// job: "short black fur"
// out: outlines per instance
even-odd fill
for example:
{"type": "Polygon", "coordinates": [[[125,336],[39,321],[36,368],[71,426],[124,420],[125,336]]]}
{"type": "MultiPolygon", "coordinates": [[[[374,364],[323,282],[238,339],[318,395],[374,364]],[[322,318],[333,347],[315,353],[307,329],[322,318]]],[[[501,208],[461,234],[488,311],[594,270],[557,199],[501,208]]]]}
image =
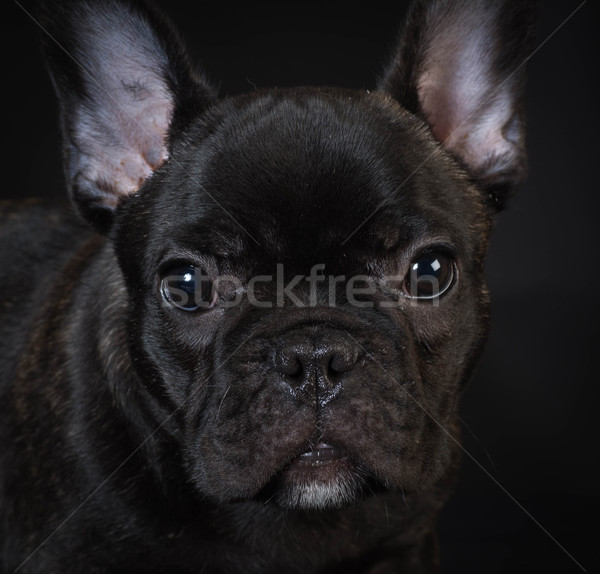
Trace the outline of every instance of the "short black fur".
{"type": "Polygon", "coordinates": [[[220,100],[202,73],[193,70],[181,41],[164,16],[148,3],[122,0],[71,0],[44,7],[45,53],[60,102],[67,182],[77,218],[63,205],[3,203],[1,215],[0,491],[2,572],[43,573],[279,573],[438,572],[435,518],[451,490],[459,460],[457,407],[461,391],[470,379],[486,338],[489,300],[482,267],[500,195],[490,203],[490,193],[510,194],[525,174],[524,137],[521,106],[524,66],[531,40],[531,10],[520,2],[417,2],[409,14],[399,46],[376,91],[313,87],[260,91],[220,100]],[[207,308],[187,313],[165,297],[164,280],[183,265],[209,276],[215,294],[207,308]],[[414,298],[406,285],[420,257],[438,253],[452,282],[434,299],[414,298]],[[476,20],[487,30],[487,57],[472,59],[482,40],[476,20]],[[449,54],[442,71],[427,55],[449,54]]]}

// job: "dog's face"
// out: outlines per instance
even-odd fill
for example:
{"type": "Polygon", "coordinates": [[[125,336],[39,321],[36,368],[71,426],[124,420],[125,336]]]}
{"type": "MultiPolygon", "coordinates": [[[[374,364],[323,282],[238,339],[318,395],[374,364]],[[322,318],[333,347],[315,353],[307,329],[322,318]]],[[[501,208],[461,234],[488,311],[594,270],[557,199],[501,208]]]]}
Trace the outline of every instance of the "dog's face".
{"type": "Polygon", "coordinates": [[[254,496],[274,479],[280,483],[278,500],[284,504],[325,505],[351,501],[367,483],[411,490],[436,476],[448,462],[448,439],[431,418],[446,426],[454,412],[459,389],[468,376],[484,336],[487,299],[482,274],[486,218],[482,197],[435,147],[432,137],[391,99],[380,94],[339,94],[327,91],[309,90],[257,95],[218,106],[188,131],[183,142],[174,141],[170,160],[124,208],[117,221],[119,256],[134,295],[133,314],[139,318],[136,347],[182,415],[181,435],[190,475],[200,490],[224,500],[254,496]],[[425,157],[429,162],[412,178],[411,173],[425,157]]]}
{"type": "Polygon", "coordinates": [[[433,485],[450,463],[458,397],[473,369],[485,338],[488,300],[482,270],[494,205],[521,179],[523,160],[518,76],[502,87],[510,66],[501,69],[493,51],[488,62],[464,60],[486,41],[482,28],[492,34],[512,28],[524,47],[529,18],[488,6],[478,6],[477,27],[465,6],[413,10],[406,26],[415,28],[419,45],[402,46],[376,92],[315,89],[263,91],[217,102],[205,82],[190,74],[180,48],[155,13],[112,2],[99,7],[87,4],[61,18],[62,44],[84,61],[93,81],[80,73],[53,45],[47,48],[63,110],[68,173],[73,198],[80,211],[112,240],[125,290],[115,290],[116,304],[126,316],[132,363],[158,425],[179,444],[188,479],[201,495],[223,502],[266,496],[284,507],[323,508],[352,502],[381,488],[410,492],[433,485]],[[471,76],[466,95],[450,73],[451,67],[471,76]]]}

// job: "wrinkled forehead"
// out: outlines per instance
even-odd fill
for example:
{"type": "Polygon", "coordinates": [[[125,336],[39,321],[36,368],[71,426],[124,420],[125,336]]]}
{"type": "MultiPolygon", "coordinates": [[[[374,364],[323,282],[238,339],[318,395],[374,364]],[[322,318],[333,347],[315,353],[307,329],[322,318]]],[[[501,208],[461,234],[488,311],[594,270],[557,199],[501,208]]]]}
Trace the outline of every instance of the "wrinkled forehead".
{"type": "Polygon", "coordinates": [[[451,171],[446,169],[430,139],[418,120],[381,96],[351,92],[330,94],[317,90],[241,98],[224,103],[207,118],[203,118],[193,163],[187,163],[190,174],[178,174],[188,191],[185,195],[184,222],[179,222],[179,229],[185,237],[206,249],[230,254],[234,251],[260,249],[262,257],[306,259],[306,263],[337,258],[347,249],[370,252],[389,249],[427,232],[450,233],[448,210],[454,203],[459,210],[460,192],[451,171]]]}

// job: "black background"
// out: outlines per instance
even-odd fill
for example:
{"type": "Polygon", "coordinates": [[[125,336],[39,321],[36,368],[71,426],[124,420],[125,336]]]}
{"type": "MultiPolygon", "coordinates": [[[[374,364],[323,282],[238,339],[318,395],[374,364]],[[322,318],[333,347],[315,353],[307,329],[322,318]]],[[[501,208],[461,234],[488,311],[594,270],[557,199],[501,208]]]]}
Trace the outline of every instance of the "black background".
{"type": "MultiPolygon", "coordinates": [[[[600,355],[598,300],[600,293],[597,216],[599,204],[596,171],[600,168],[598,106],[598,6],[590,0],[561,26],[581,2],[568,0],[542,3],[537,31],[537,50],[530,60],[527,100],[530,177],[498,221],[489,257],[488,274],[493,300],[493,324],[490,338],[477,375],[464,396],[462,409],[465,455],[460,482],[439,523],[445,573],[576,572],[593,570],[597,559],[598,473],[598,376],[595,361],[600,355]]],[[[254,4],[172,2],[162,2],[181,30],[195,56],[224,96],[260,87],[326,84],[371,89],[391,47],[407,2],[254,4]]],[[[4,4],[3,25],[4,126],[1,198],[63,194],[55,100],[39,52],[39,28],[23,9],[36,13],[33,1],[4,4]]]]}

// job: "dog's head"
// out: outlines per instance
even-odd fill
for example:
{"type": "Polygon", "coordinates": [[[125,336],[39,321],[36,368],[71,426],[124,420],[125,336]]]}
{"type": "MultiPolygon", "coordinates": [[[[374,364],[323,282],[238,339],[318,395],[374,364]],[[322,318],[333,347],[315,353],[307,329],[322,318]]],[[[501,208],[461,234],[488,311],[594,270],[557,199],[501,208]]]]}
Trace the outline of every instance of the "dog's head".
{"type": "Polygon", "coordinates": [[[259,91],[221,101],[201,75],[193,71],[176,35],[154,9],[114,0],[103,2],[83,1],[46,14],[46,52],[61,104],[67,176],[73,201],[81,214],[110,239],[127,289],[111,295],[128,329],[130,361],[156,424],[179,444],[188,479],[201,495],[225,502],[269,494],[284,507],[317,508],[340,505],[378,488],[411,491],[431,485],[449,464],[458,394],[471,375],[485,338],[488,297],[482,271],[492,217],[523,176],[522,62],[530,34],[530,11],[519,2],[419,2],[411,9],[396,53],[374,92],[315,88],[259,91]]]}

